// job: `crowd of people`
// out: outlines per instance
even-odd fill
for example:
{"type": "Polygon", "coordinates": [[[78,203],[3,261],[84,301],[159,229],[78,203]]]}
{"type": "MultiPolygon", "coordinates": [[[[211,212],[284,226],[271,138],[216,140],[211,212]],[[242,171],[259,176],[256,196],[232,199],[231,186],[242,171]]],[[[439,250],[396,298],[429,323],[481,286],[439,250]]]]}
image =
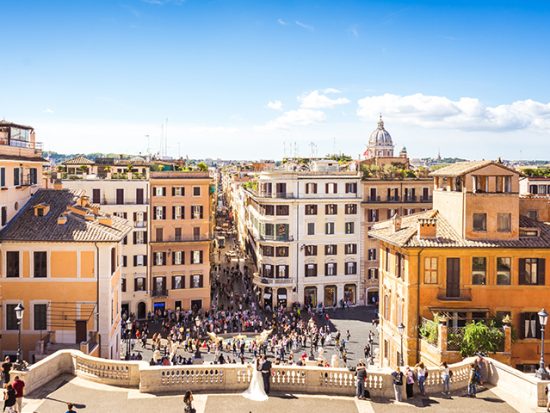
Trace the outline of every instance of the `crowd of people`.
{"type": "Polygon", "coordinates": [[[6,356],[2,365],[2,376],[4,395],[3,393],[4,407],[3,412],[12,413],[22,413],[22,403],[24,392],[25,382],[17,375],[14,376],[13,381],[11,379],[11,372],[14,366],[9,357],[10,356],[6,356]]]}

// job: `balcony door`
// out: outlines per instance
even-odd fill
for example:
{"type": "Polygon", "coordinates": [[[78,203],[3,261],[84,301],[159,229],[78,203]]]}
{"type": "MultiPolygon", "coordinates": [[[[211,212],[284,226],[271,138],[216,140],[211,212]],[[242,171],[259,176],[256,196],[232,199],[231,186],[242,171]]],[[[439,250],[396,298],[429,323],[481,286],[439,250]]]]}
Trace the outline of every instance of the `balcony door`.
{"type": "Polygon", "coordinates": [[[460,258],[447,258],[447,263],[446,286],[446,297],[460,297],[460,258]]]}

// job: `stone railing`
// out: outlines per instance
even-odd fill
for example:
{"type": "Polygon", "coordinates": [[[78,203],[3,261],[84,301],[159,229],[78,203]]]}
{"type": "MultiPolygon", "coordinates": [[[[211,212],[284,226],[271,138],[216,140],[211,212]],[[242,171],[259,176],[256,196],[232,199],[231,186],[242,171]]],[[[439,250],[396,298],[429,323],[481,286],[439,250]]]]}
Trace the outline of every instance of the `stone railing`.
{"type": "MultiPolygon", "coordinates": [[[[239,393],[247,388],[251,380],[253,372],[252,366],[239,364],[172,366],[151,366],[142,361],[115,361],[90,356],[76,350],[61,350],[31,366],[25,371],[17,372],[26,383],[26,391],[30,393],[62,374],[72,374],[92,381],[110,385],[139,389],[140,392],[157,394],[172,393],[182,393],[187,390],[212,393],[223,392],[239,393]]],[[[271,387],[274,392],[351,396],[355,395],[356,377],[354,372],[343,368],[328,368],[308,366],[272,366],[271,387]]],[[[489,379],[495,393],[512,406],[543,406],[546,398],[544,388],[550,382],[537,380],[534,376],[523,373],[496,360],[487,358],[489,379]]],[[[390,368],[368,370],[366,386],[372,397],[386,399],[393,398],[393,380],[390,368]]],[[[461,390],[467,386],[470,370],[470,365],[474,359],[470,358],[449,366],[453,374],[451,380],[451,390],[461,390]]],[[[426,381],[426,393],[431,394],[441,393],[443,384],[440,368],[428,368],[428,377],[426,381]]]]}

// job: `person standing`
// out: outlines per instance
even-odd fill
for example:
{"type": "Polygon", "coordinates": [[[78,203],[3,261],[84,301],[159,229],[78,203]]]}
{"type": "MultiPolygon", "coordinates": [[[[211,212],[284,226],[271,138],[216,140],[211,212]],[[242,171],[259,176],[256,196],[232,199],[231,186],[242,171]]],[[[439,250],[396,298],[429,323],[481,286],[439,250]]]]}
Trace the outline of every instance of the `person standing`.
{"type": "Polygon", "coordinates": [[[442,368],[441,375],[443,386],[443,394],[449,396],[450,394],[450,381],[451,373],[449,368],[446,362],[441,363],[441,370],[442,368]]]}
{"type": "Polygon", "coordinates": [[[476,396],[476,384],[478,373],[476,369],[476,366],[473,362],[470,367],[469,376],[468,387],[468,391],[467,393],[469,397],[471,397],[475,398],[476,396]]]}
{"type": "Polygon", "coordinates": [[[4,406],[3,411],[9,413],[13,412],[14,407],[16,403],[16,393],[11,384],[7,384],[6,386],[5,384],[4,399],[4,406]]]}
{"type": "Polygon", "coordinates": [[[406,391],[407,399],[413,398],[414,396],[414,382],[415,384],[414,374],[412,370],[408,367],[407,367],[405,372],[406,384],[406,391]]]}
{"type": "Polygon", "coordinates": [[[392,373],[393,381],[393,385],[395,396],[395,400],[398,402],[402,402],[402,395],[403,377],[403,373],[401,372],[399,367],[397,367],[395,371],[392,373]]]}
{"type": "Polygon", "coordinates": [[[269,395],[270,391],[271,372],[272,364],[270,360],[264,355],[265,356],[262,356],[263,363],[261,365],[261,371],[264,383],[264,389],[266,394],[269,395]]]}
{"type": "Polygon", "coordinates": [[[424,385],[428,375],[428,372],[423,362],[421,362],[416,365],[416,370],[419,389],[422,396],[426,395],[425,391],[425,387],[424,385]]]}
{"type": "Polygon", "coordinates": [[[358,399],[363,400],[366,398],[364,396],[365,392],[365,382],[367,378],[367,372],[365,363],[361,359],[356,368],[356,395],[358,399]]]}
{"type": "Polygon", "coordinates": [[[16,401],[15,410],[16,408],[17,413],[22,413],[22,399],[23,401],[25,383],[18,377],[20,376],[15,376],[14,382],[13,383],[13,387],[15,391],[16,395],[16,401]]]}
{"type": "Polygon", "coordinates": [[[191,391],[186,391],[183,401],[184,403],[184,413],[196,413],[195,407],[194,409],[192,405],[193,399],[193,395],[191,391]]]}
{"type": "Polygon", "coordinates": [[[12,364],[10,359],[9,356],[6,356],[3,363],[2,364],[2,372],[4,383],[6,384],[10,382],[10,372],[12,368],[12,364]]]}

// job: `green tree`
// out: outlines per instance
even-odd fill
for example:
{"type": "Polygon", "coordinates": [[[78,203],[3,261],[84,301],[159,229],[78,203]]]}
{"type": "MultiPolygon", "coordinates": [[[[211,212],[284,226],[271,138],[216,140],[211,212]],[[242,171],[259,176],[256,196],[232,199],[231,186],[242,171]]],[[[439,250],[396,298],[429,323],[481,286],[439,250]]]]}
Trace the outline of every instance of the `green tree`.
{"type": "Polygon", "coordinates": [[[208,170],[208,166],[203,162],[199,162],[197,165],[197,169],[200,171],[205,172],[208,170]]]}
{"type": "Polygon", "coordinates": [[[492,321],[488,325],[481,321],[476,322],[472,321],[471,323],[467,324],[464,330],[464,334],[460,348],[461,355],[464,357],[472,356],[479,352],[487,353],[491,352],[492,354],[500,350],[504,342],[504,332],[500,329],[496,327],[492,321]]]}

